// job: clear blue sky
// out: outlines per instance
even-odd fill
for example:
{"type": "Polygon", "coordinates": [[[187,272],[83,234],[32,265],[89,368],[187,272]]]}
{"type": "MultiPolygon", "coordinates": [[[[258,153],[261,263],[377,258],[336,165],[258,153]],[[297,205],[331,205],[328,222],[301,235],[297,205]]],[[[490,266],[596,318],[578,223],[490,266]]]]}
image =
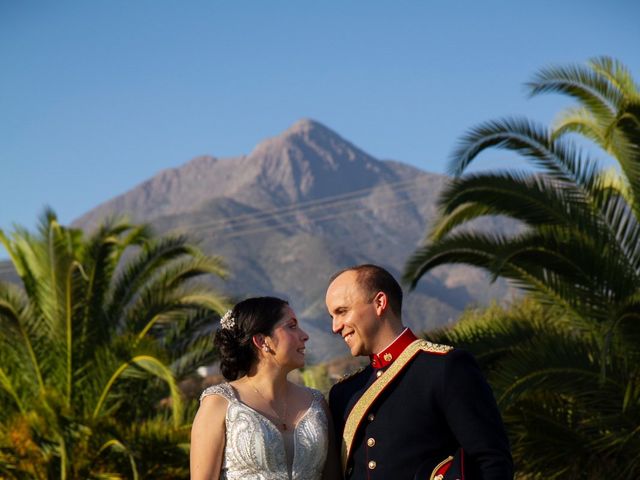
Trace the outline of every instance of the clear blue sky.
{"type": "Polygon", "coordinates": [[[0,0],[0,228],[11,232],[14,222],[32,229],[45,204],[51,205],[67,223],[91,208],[131,188],[165,168],[178,166],[198,155],[232,156],[250,152],[257,142],[281,132],[302,116],[317,119],[375,157],[401,160],[434,172],[444,172],[449,154],[463,131],[481,121],[508,115],[526,115],[548,123],[567,102],[563,97],[549,96],[527,99],[523,85],[542,66],[584,61],[601,53],[622,59],[640,82],[640,2],[633,0],[518,1],[338,0],[172,1],[156,0],[62,1],[0,0]]]}

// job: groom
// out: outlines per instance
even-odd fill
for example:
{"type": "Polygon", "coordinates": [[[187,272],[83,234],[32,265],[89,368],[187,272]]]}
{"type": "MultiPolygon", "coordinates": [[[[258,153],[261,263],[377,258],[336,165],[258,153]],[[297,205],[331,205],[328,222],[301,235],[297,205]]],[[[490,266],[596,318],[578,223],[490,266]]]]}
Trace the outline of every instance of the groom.
{"type": "Polygon", "coordinates": [[[401,319],[402,291],[396,280],[383,268],[373,265],[362,265],[342,270],[333,276],[326,293],[326,304],[332,319],[332,330],[344,339],[353,356],[367,355],[371,359],[368,366],[336,384],[331,390],[329,400],[339,442],[342,446],[343,471],[346,479],[430,479],[438,480],[459,479],[475,480],[480,479],[509,480],[513,479],[513,468],[508,441],[492,392],[471,355],[462,350],[417,339],[409,329],[403,327],[401,319]]]}

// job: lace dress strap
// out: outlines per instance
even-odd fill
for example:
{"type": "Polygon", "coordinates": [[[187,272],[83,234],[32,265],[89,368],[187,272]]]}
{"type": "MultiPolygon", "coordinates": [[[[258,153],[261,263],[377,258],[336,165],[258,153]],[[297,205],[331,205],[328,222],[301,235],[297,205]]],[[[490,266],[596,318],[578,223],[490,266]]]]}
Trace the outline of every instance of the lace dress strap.
{"type": "Polygon", "coordinates": [[[311,392],[312,396],[312,399],[311,406],[318,404],[319,407],[325,399],[325,397],[323,393],[318,390],[309,387],[305,387],[311,392]]]}
{"type": "Polygon", "coordinates": [[[200,396],[199,401],[202,402],[203,398],[210,395],[217,395],[221,396],[231,402],[237,400],[235,393],[232,387],[227,383],[221,383],[223,384],[214,385],[209,387],[204,390],[200,396]]]}
{"type": "Polygon", "coordinates": [[[323,393],[318,390],[308,387],[312,394],[315,401],[321,401],[325,399],[323,393]]]}

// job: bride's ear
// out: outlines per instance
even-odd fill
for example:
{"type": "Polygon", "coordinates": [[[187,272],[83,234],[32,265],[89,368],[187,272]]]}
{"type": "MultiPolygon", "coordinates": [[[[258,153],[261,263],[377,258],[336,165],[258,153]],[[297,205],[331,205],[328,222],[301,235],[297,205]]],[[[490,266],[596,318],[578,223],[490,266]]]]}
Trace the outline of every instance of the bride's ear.
{"type": "Polygon", "coordinates": [[[260,334],[258,335],[253,335],[252,340],[253,345],[259,350],[263,350],[262,349],[265,343],[264,337],[265,336],[260,334]]]}
{"type": "Polygon", "coordinates": [[[266,335],[259,334],[253,336],[251,340],[253,341],[253,345],[259,350],[265,353],[273,353],[271,346],[267,340],[268,336],[266,335]]]}
{"type": "Polygon", "coordinates": [[[259,350],[263,351],[267,354],[270,350],[270,349],[266,341],[266,337],[261,334],[257,334],[259,335],[254,335],[252,338],[253,345],[259,350]]]}

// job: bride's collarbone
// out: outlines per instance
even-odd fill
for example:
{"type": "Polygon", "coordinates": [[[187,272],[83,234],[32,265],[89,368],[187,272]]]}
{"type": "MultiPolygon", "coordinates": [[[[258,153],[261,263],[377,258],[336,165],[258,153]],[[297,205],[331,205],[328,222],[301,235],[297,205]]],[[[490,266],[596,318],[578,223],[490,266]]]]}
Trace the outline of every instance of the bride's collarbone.
{"type": "Polygon", "coordinates": [[[279,399],[273,399],[261,394],[259,390],[247,380],[230,383],[236,393],[236,397],[242,404],[261,415],[275,425],[278,430],[283,431],[289,430],[293,431],[300,421],[312,407],[314,402],[314,396],[311,390],[306,387],[290,384],[288,387],[286,396],[279,399]]]}

